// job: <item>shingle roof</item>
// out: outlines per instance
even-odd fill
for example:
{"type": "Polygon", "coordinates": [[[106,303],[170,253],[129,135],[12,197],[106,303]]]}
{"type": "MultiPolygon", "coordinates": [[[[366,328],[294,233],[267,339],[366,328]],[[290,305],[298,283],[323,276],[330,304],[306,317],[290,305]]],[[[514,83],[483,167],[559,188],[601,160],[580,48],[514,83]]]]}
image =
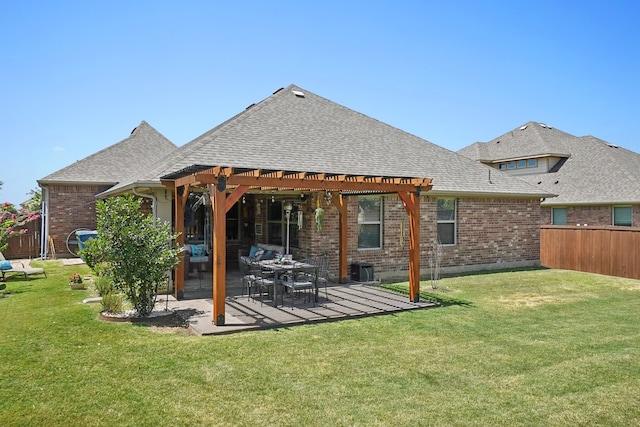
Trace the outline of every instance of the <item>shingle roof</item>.
{"type": "Polygon", "coordinates": [[[488,142],[477,142],[458,151],[458,153],[474,160],[485,162],[494,162],[526,157],[534,157],[548,155],[567,156],[571,154],[565,144],[576,137],[544,124],[535,122],[529,122],[488,142]]]}
{"type": "MultiPolygon", "coordinates": [[[[186,144],[136,177],[135,181],[147,183],[157,181],[163,176],[193,165],[229,166],[233,167],[335,173],[433,178],[433,193],[458,193],[496,195],[521,195],[536,197],[546,193],[519,180],[374,119],[335,103],[291,84],[186,144]]],[[[114,193],[132,183],[122,183],[106,193],[114,193]]]]}
{"type": "Polygon", "coordinates": [[[130,176],[136,171],[150,166],[161,158],[168,152],[173,151],[178,147],[146,122],[142,121],[131,133],[129,137],[51,174],[39,180],[40,184],[64,183],[83,184],[115,184],[130,176]]]}
{"type": "Polygon", "coordinates": [[[518,128],[487,143],[476,143],[459,151],[468,155],[478,152],[478,144],[485,151],[483,161],[496,161],[501,159],[518,158],[549,154],[560,154],[567,159],[556,172],[540,174],[524,175],[519,178],[541,189],[558,195],[557,197],[545,200],[541,205],[603,205],[640,203],[640,154],[624,149],[592,136],[577,137],[557,130],[543,127],[539,123],[529,122],[526,129],[522,131],[518,128]]]}

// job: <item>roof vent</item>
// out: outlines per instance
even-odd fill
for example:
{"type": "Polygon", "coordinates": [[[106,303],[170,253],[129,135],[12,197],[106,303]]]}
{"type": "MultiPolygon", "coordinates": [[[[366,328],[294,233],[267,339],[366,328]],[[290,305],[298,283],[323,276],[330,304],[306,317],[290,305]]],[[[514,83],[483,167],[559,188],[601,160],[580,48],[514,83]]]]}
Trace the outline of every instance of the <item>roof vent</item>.
{"type": "Polygon", "coordinates": [[[301,98],[305,98],[305,96],[304,92],[299,91],[295,90],[293,90],[292,93],[297,97],[301,98]]]}
{"type": "Polygon", "coordinates": [[[273,93],[274,95],[284,89],[283,87],[282,87],[278,89],[274,92],[273,93]]]}
{"type": "Polygon", "coordinates": [[[499,144],[500,142],[500,140],[498,140],[497,139],[496,144],[499,144]]]}
{"type": "Polygon", "coordinates": [[[527,127],[527,125],[525,125],[519,128],[521,130],[525,130],[527,127]]]}
{"type": "Polygon", "coordinates": [[[138,128],[137,127],[133,128],[133,130],[131,132],[132,135],[136,130],[138,128]]]}
{"type": "Polygon", "coordinates": [[[543,123],[539,123],[540,126],[544,128],[547,128],[547,125],[543,123]]]}
{"type": "Polygon", "coordinates": [[[255,103],[252,104],[245,108],[245,110],[247,110],[253,107],[254,105],[255,107],[255,103]]]}

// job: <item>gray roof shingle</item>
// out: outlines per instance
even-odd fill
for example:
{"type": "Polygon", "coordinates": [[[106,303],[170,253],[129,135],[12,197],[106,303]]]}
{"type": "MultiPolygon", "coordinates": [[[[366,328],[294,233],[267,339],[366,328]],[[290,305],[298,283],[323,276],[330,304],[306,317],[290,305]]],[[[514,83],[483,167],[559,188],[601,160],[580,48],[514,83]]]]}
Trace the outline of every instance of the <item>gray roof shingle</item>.
{"type": "Polygon", "coordinates": [[[137,176],[129,183],[123,183],[105,193],[114,193],[137,182],[159,182],[160,177],[194,165],[226,166],[248,168],[316,172],[433,178],[433,193],[457,193],[493,195],[522,195],[535,198],[545,193],[535,187],[410,134],[328,100],[291,84],[186,144],[137,176]]]}
{"type": "Polygon", "coordinates": [[[592,136],[577,137],[530,121],[524,130],[518,128],[486,143],[475,143],[458,151],[476,160],[488,162],[545,155],[555,155],[568,158],[556,172],[550,173],[524,175],[519,178],[545,191],[557,194],[557,197],[545,200],[541,205],[589,205],[636,204],[640,202],[640,154],[624,149],[592,136]]]}
{"type": "Polygon", "coordinates": [[[146,122],[142,121],[131,133],[131,135],[123,140],[48,175],[37,181],[41,184],[63,183],[70,184],[115,184],[125,179],[141,169],[149,167],[163,157],[168,152],[172,152],[178,147],[146,122]]]}

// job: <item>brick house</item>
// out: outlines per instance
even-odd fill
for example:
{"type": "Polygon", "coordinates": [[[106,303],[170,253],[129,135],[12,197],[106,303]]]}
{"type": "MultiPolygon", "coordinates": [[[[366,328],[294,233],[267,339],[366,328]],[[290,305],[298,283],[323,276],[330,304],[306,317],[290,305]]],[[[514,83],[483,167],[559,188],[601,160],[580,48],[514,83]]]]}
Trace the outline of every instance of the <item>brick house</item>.
{"type": "MultiPolygon", "coordinates": [[[[175,216],[171,200],[173,195],[162,181],[183,171],[188,173],[216,166],[286,174],[290,170],[339,176],[344,174],[368,176],[423,177],[432,179],[432,189],[420,194],[421,240],[420,260],[424,271],[428,268],[432,249],[441,243],[443,270],[472,270],[537,265],[539,261],[540,200],[554,194],[328,100],[296,86],[283,88],[181,147],[151,167],[141,169],[139,174],[101,193],[98,197],[108,197],[143,187],[152,199],[159,218],[171,221],[175,216]]],[[[296,256],[326,252],[335,260],[338,253],[338,212],[329,201],[335,194],[299,191],[293,188],[249,191],[226,214],[227,263],[231,265],[237,260],[237,253],[257,243],[284,245],[288,235],[292,254],[296,256]],[[319,230],[314,219],[314,211],[321,205],[325,213],[323,229],[319,230]],[[284,207],[291,204],[292,210],[288,224],[284,207]]],[[[359,193],[355,191],[340,194],[349,199],[347,217],[348,228],[347,257],[349,263],[365,262],[373,264],[376,277],[406,277],[408,266],[408,221],[402,201],[397,194],[359,193]]],[[[209,245],[212,216],[206,188],[191,187],[185,210],[185,243],[209,245]]],[[[333,277],[338,277],[336,262],[332,262],[330,270],[333,277]]]]}
{"type": "Polygon", "coordinates": [[[143,120],[131,133],[129,137],[51,174],[37,181],[42,191],[43,204],[41,254],[43,258],[47,257],[51,248],[49,243],[52,239],[57,256],[72,256],[67,247],[67,241],[75,242],[74,233],[75,229],[96,229],[96,215],[95,211],[96,195],[105,191],[125,179],[139,169],[148,167],[170,152],[175,150],[176,146],[143,120]]]}
{"type": "Polygon", "coordinates": [[[557,194],[557,197],[547,198],[541,202],[541,224],[593,226],[640,226],[640,154],[625,149],[592,136],[577,137],[542,123],[529,122],[488,142],[477,142],[458,151],[462,155],[512,175],[547,192],[557,194]]]}

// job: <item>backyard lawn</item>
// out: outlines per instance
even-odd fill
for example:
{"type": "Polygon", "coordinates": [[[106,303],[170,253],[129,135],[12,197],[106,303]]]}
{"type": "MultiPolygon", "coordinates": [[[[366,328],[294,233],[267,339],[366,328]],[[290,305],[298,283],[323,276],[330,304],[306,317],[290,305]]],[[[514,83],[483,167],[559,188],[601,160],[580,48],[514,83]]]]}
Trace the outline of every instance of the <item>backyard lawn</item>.
{"type": "Polygon", "coordinates": [[[0,306],[0,426],[146,426],[259,425],[322,426],[462,425],[628,426],[640,424],[640,281],[558,270],[505,272],[441,279],[440,288],[449,292],[429,293],[430,283],[423,282],[421,296],[442,302],[441,308],[329,323],[211,337],[194,337],[181,328],[160,328],[134,324],[99,321],[100,304],[81,304],[91,291],[70,291],[67,278],[74,272],[87,273],[86,267],[63,267],[54,261],[32,264],[46,266],[49,278],[9,278],[0,306]]]}

